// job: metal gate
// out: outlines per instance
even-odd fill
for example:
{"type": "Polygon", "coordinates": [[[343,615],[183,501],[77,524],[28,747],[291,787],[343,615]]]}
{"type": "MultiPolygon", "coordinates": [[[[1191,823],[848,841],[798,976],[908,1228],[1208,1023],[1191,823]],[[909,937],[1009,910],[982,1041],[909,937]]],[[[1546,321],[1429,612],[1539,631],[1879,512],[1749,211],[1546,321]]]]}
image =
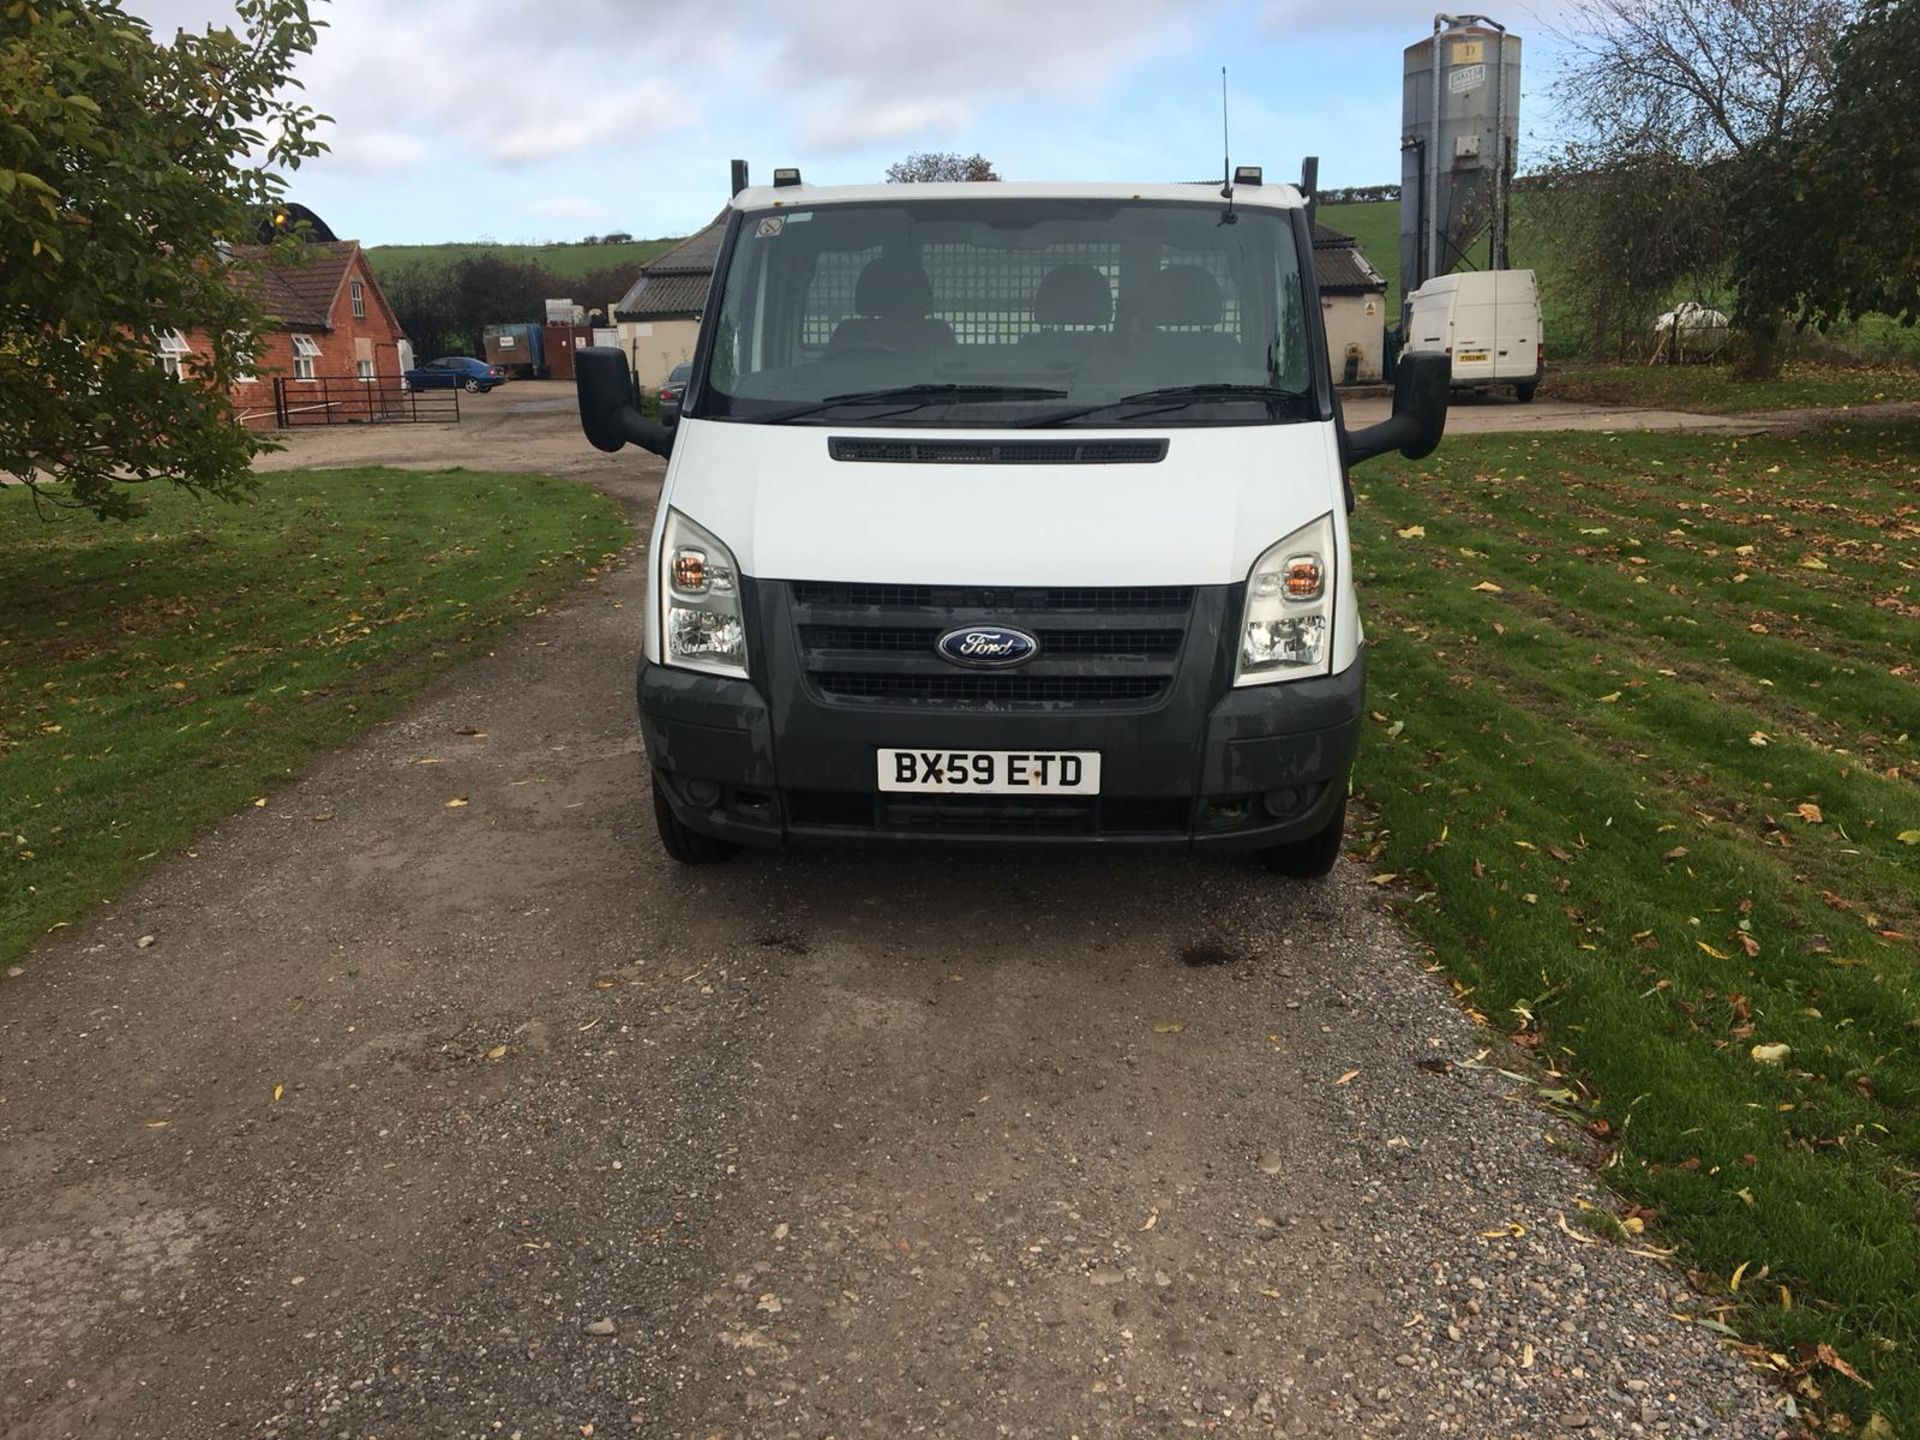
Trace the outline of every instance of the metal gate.
{"type": "Polygon", "coordinates": [[[381,423],[456,423],[460,420],[459,391],[455,388],[419,390],[394,377],[369,380],[326,378],[307,381],[276,377],[273,384],[275,425],[280,428],[320,425],[381,423]]]}

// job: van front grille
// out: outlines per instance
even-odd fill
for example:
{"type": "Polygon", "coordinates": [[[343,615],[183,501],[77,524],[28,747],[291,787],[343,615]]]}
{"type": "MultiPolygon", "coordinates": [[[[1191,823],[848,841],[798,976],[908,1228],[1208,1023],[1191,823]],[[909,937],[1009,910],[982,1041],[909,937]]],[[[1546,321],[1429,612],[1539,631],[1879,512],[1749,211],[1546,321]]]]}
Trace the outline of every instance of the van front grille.
{"type": "Polygon", "coordinates": [[[1169,692],[1191,624],[1195,591],[1190,587],[958,587],[793,581],[788,594],[803,673],[815,696],[830,704],[956,709],[1038,709],[1082,706],[1146,708],[1161,702],[1169,692]],[[947,660],[937,650],[938,639],[950,630],[971,625],[1005,625],[1024,630],[1039,642],[1035,659],[1006,670],[973,669],[947,660]]]}

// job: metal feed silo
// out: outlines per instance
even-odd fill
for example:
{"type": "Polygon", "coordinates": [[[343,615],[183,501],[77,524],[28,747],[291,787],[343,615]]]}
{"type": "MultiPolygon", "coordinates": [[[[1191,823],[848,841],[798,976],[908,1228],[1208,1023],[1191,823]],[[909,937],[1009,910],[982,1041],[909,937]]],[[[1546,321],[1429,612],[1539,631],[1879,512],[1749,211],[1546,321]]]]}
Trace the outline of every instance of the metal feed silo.
{"type": "Polygon", "coordinates": [[[1434,35],[1406,48],[1403,57],[1403,157],[1400,240],[1403,296],[1428,278],[1452,272],[1483,233],[1491,234],[1487,268],[1507,267],[1506,192],[1517,148],[1521,71],[1521,40],[1488,17],[1436,15],[1434,35]]]}

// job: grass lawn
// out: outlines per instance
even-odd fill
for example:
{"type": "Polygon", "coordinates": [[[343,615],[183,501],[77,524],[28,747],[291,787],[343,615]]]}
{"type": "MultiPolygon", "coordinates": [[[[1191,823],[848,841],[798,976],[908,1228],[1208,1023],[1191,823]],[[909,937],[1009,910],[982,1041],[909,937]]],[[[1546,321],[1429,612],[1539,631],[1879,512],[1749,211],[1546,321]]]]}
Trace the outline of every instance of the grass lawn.
{"type": "MultiPolygon", "coordinates": [[[[1369,859],[1471,1007],[1534,1054],[1599,1148],[1629,1231],[1673,1245],[1713,1300],[1691,1316],[1758,1341],[1751,1358],[1802,1386],[1803,1404],[1848,1414],[1857,1433],[1878,1409],[1902,1436],[1920,1434],[1920,601],[1920,427],[1861,427],[1789,438],[1526,435],[1449,440],[1428,462],[1382,462],[1361,472],[1355,541],[1371,648],[1370,725],[1356,782],[1378,817],[1369,859]]],[[[1625,1239],[1613,1216],[1593,1215],[1592,1229],[1625,1239]]]]}
{"type": "Polygon", "coordinates": [[[264,475],[256,502],[230,506],[155,487],[148,516],[124,525],[65,514],[46,524],[19,490],[0,492],[0,897],[0,966],[14,962],[53,925],[76,922],[123,890],[147,862],[181,852],[206,825],[251,803],[316,755],[399,710],[421,686],[535,608],[567,591],[628,539],[628,525],[616,502],[579,485],[545,477],[365,469],[264,475]]]}
{"type": "Polygon", "coordinates": [[[1787,363],[1777,381],[1744,381],[1735,379],[1727,366],[1616,366],[1549,370],[1542,392],[1555,398],[1715,413],[1734,413],[1816,406],[1831,407],[1920,399],[1920,367],[1885,366],[1881,367],[1826,366],[1797,361],[1787,363]]]}
{"type": "MultiPolygon", "coordinates": [[[[385,278],[410,265],[425,263],[442,263],[489,253],[509,260],[536,263],[558,276],[572,278],[610,266],[644,264],[678,242],[669,238],[604,245],[449,243],[426,245],[384,245],[369,247],[367,253],[377,275],[385,278]]],[[[588,307],[605,301],[605,297],[571,297],[588,307]]]]}

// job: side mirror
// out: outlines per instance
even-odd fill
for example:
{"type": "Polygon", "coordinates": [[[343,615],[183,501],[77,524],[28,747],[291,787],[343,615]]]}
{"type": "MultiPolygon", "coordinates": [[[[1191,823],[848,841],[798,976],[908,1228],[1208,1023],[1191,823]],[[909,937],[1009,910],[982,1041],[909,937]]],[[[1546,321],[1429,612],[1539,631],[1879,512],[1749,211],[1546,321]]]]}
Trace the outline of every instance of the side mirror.
{"type": "Polygon", "coordinates": [[[629,442],[664,458],[672,452],[674,428],[646,419],[637,406],[632,378],[623,351],[612,347],[582,347],[575,352],[575,373],[582,428],[589,442],[602,451],[616,452],[629,442]]]}
{"type": "Polygon", "coordinates": [[[1450,394],[1451,357],[1436,352],[1412,352],[1400,356],[1396,372],[1393,411],[1389,419],[1342,436],[1344,459],[1349,466],[1395,449],[1407,459],[1421,459],[1434,452],[1443,437],[1450,394]]]}

